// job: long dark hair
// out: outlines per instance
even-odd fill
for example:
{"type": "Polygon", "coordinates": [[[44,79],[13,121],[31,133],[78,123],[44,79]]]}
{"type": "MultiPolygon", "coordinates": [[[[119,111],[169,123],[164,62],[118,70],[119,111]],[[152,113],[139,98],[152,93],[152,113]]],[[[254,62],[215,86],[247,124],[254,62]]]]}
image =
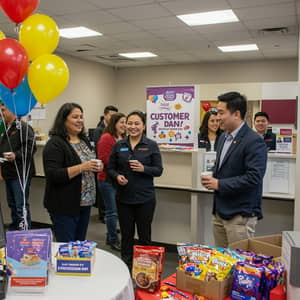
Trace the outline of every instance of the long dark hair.
{"type": "MultiPolygon", "coordinates": [[[[75,103],[64,103],[60,108],[56,115],[54,123],[52,127],[49,132],[49,136],[53,136],[56,135],[62,137],[66,139],[70,139],[69,138],[67,131],[65,127],[65,122],[68,116],[69,116],[73,109],[78,108],[83,114],[83,110],[82,108],[79,104],[75,103]]],[[[85,131],[84,126],[79,134],[78,133],[79,138],[86,138],[86,136],[85,131]]]]}
{"type": "MultiPolygon", "coordinates": [[[[211,116],[212,115],[217,116],[217,111],[212,109],[208,111],[207,111],[205,115],[204,116],[202,123],[199,130],[201,136],[208,136],[208,122],[211,116]]],[[[219,127],[215,135],[219,135],[222,131],[219,127]]]]}
{"type": "MultiPolygon", "coordinates": [[[[106,128],[104,129],[103,133],[108,133],[117,138],[118,137],[117,134],[116,125],[121,118],[126,118],[125,114],[121,113],[116,113],[111,116],[111,117],[106,128]]],[[[123,137],[125,136],[125,132],[122,136],[123,137]]]]}

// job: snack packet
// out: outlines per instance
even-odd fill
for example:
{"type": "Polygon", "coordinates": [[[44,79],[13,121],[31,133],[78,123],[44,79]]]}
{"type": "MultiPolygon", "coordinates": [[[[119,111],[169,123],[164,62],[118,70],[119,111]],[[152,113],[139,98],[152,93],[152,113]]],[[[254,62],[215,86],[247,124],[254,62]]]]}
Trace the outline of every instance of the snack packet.
{"type": "Polygon", "coordinates": [[[134,253],[132,273],[132,277],[136,284],[136,287],[153,293],[158,289],[160,285],[161,277],[163,266],[165,250],[163,247],[147,246],[134,246],[134,253]]]}

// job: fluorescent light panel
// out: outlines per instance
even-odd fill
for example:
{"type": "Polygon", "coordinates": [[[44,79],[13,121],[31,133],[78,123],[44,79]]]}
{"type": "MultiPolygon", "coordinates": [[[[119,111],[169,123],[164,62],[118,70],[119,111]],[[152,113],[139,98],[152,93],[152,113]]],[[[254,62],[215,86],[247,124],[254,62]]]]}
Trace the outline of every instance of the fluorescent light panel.
{"type": "Polygon", "coordinates": [[[131,58],[141,58],[156,57],[157,55],[153,53],[149,52],[137,52],[133,53],[119,53],[119,55],[124,57],[131,58]]]}
{"type": "Polygon", "coordinates": [[[250,51],[255,51],[259,50],[256,44],[243,44],[245,45],[240,45],[222,46],[217,47],[223,52],[233,52],[250,51]]]}
{"type": "Polygon", "coordinates": [[[60,36],[66,38],[70,38],[68,39],[87,37],[96,36],[100,36],[103,34],[82,26],[79,27],[75,27],[69,28],[59,29],[60,36]]]}
{"type": "Polygon", "coordinates": [[[239,21],[237,17],[232,10],[217,10],[219,11],[214,11],[199,13],[180,15],[176,16],[185,23],[190,26],[206,25],[224,23],[237,22],[239,21]]]}

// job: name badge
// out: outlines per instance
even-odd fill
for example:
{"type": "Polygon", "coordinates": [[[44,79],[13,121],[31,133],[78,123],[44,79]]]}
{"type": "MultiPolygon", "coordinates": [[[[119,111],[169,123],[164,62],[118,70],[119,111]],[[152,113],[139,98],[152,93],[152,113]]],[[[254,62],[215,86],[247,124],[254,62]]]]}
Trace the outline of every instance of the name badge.
{"type": "Polygon", "coordinates": [[[136,150],[143,151],[148,151],[150,149],[148,148],[139,148],[136,150]]]}
{"type": "Polygon", "coordinates": [[[129,148],[120,148],[121,153],[122,152],[129,151],[129,148]]]}

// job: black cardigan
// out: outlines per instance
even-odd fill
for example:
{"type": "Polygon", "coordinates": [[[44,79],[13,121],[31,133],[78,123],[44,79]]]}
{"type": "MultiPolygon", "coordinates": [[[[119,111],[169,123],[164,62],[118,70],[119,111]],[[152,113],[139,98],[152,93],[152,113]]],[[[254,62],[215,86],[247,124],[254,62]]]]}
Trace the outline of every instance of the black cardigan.
{"type": "MultiPolygon", "coordinates": [[[[52,136],[50,140],[47,143],[43,152],[43,162],[46,179],[46,185],[44,199],[44,206],[48,211],[49,213],[74,216],[79,215],[80,209],[81,194],[82,174],[69,179],[67,168],[82,163],[76,152],[67,140],[59,136],[52,136]]],[[[84,141],[91,150],[92,148],[87,138],[83,138],[84,141]]]]}

